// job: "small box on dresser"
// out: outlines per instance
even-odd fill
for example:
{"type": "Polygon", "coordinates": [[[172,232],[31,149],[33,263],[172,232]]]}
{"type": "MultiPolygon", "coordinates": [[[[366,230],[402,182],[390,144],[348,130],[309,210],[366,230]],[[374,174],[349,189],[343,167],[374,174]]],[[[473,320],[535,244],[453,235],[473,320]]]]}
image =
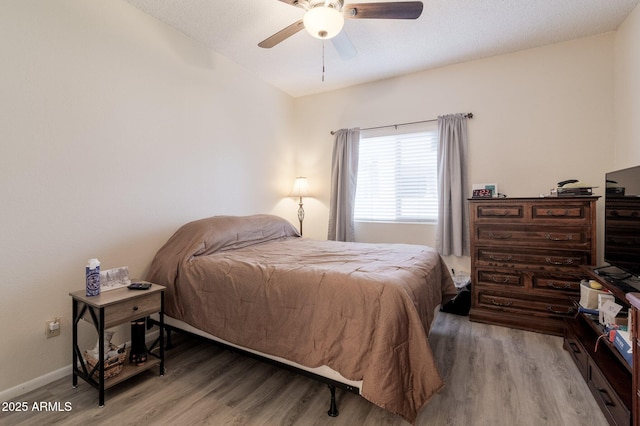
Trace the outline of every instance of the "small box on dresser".
{"type": "Polygon", "coordinates": [[[470,231],[472,279],[472,307],[470,313],[470,320],[551,334],[563,335],[564,319],[575,314],[575,305],[573,301],[580,299],[579,284],[584,275],[580,265],[592,265],[596,258],[596,197],[511,198],[470,199],[470,231]]]}

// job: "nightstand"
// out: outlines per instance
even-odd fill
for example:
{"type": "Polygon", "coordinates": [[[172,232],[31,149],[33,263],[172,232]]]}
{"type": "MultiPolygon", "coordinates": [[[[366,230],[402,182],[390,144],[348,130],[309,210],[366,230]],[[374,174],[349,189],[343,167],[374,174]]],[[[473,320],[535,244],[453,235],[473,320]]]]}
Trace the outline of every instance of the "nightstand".
{"type": "Polygon", "coordinates": [[[73,322],[73,341],[72,345],[73,359],[72,363],[73,377],[73,388],[77,387],[79,377],[99,390],[99,407],[104,406],[104,396],[105,390],[129,378],[159,365],[160,376],[164,374],[164,287],[154,283],[149,290],[131,290],[125,287],[106,291],[97,296],[87,297],[85,290],[69,293],[72,298],[73,322]],[[159,313],[159,337],[151,346],[148,351],[150,358],[141,366],[131,365],[125,359],[123,370],[115,376],[105,379],[104,340],[105,329],[134,320],[146,317],[154,313],[159,313]],[[94,325],[98,336],[99,348],[99,359],[94,368],[90,368],[78,346],[78,324],[82,319],[94,325]]]}

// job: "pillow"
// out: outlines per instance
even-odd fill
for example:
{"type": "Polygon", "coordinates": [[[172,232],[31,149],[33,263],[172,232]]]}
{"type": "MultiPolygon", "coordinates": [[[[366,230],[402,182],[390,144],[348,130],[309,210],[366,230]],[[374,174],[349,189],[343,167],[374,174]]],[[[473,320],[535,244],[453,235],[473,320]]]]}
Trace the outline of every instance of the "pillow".
{"type": "Polygon", "coordinates": [[[236,249],[277,239],[293,236],[300,236],[297,230],[287,221],[277,216],[264,214],[240,217],[236,216],[219,216],[203,220],[208,228],[204,231],[202,245],[200,249],[193,253],[193,256],[207,255],[220,251],[236,249]]]}
{"type": "Polygon", "coordinates": [[[274,215],[260,214],[249,216],[216,216],[191,222],[181,227],[167,243],[173,245],[177,250],[188,257],[207,255],[220,251],[236,249],[276,239],[293,236],[301,236],[294,226],[284,219],[274,215]]]}
{"type": "Polygon", "coordinates": [[[243,217],[231,216],[216,216],[187,223],[177,230],[155,255],[151,265],[147,280],[167,285],[177,280],[179,265],[183,262],[193,257],[211,254],[219,251],[235,249],[276,239],[294,236],[300,236],[296,228],[287,221],[277,216],[263,214],[243,217]]]}

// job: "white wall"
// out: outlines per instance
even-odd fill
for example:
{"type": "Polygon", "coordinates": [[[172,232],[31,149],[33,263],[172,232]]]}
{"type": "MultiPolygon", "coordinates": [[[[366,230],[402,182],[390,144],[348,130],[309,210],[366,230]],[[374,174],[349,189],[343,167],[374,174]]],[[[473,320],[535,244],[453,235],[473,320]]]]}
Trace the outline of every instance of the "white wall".
{"type": "MultiPolygon", "coordinates": [[[[329,193],[330,163],[333,141],[329,131],[345,127],[367,127],[429,119],[448,113],[473,112],[475,116],[469,121],[470,183],[497,183],[500,192],[513,197],[545,194],[561,180],[576,178],[600,187],[596,192],[603,195],[604,173],[612,166],[614,128],[613,105],[613,56],[614,32],[597,36],[445,67],[295,100],[295,116],[300,147],[298,165],[300,173],[306,173],[319,196],[312,208],[308,207],[306,236],[326,237],[329,193]]],[[[435,245],[434,232],[428,225],[376,225],[359,225],[356,235],[358,241],[394,241],[435,245]]],[[[446,260],[451,267],[468,268],[468,258],[457,259],[451,258],[446,260]]]]}
{"type": "Polygon", "coordinates": [[[295,174],[291,131],[292,99],[233,64],[123,2],[114,0],[22,0],[0,2],[0,50],[4,59],[0,71],[0,285],[0,392],[71,364],[71,299],[67,293],[84,288],[84,265],[91,256],[101,259],[103,268],[128,266],[132,277],[142,277],[156,251],[179,226],[188,221],[216,214],[290,213],[290,220],[295,219],[296,203],[282,197],[289,193],[295,174]],[[50,339],[44,337],[44,321],[57,316],[62,317],[62,336],[50,339]]]}
{"type": "Polygon", "coordinates": [[[616,32],[615,53],[615,101],[616,133],[615,168],[618,169],[640,165],[640,50],[639,46],[640,40],[640,7],[638,5],[616,32]]]}

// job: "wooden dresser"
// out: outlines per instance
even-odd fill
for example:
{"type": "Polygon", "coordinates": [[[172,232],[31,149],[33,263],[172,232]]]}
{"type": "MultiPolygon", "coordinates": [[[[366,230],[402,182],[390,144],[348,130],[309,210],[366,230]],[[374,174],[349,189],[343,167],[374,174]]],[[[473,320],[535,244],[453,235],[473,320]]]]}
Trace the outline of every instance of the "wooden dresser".
{"type": "Polygon", "coordinates": [[[571,299],[579,300],[579,282],[585,275],[580,265],[592,265],[596,259],[596,202],[599,197],[551,197],[547,198],[520,198],[470,199],[470,230],[472,281],[472,304],[470,320],[563,336],[564,319],[576,314],[575,306],[571,299]]]}
{"type": "MultiPolygon", "coordinates": [[[[609,338],[601,337],[607,334],[605,328],[600,324],[598,315],[583,312],[566,320],[566,330],[563,346],[571,356],[605,417],[612,426],[630,426],[632,416],[632,367],[609,338]]],[[[590,280],[597,281],[615,297],[617,303],[625,308],[625,312],[629,305],[624,292],[597,272],[608,267],[595,268],[586,266],[582,268],[590,280]]]]}
{"type": "Polygon", "coordinates": [[[634,426],[640,426],[640,329],[640,293],[627,293],[626,297],[632,308],[630,314],[632,317],[632,346],[633,350],[632,385],[632,401],[633,423],[634,426]]]}

